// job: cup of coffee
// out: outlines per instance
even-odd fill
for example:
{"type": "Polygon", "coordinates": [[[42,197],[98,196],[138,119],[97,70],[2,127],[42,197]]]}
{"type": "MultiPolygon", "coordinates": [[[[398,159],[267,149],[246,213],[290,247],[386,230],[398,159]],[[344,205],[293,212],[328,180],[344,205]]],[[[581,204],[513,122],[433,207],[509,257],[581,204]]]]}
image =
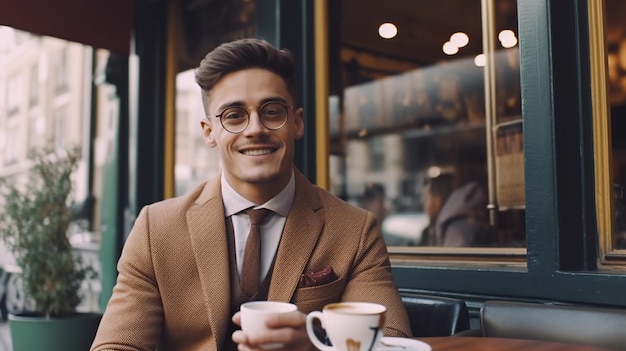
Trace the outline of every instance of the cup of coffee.
{"type": "Polygon", "coordinates": [[[310,340],[319,350],[336,351],[372,351],[378,346],[382,337],[385,324],[386,312],[386,306],[374,303],[358,302],[341,302],[327,305],[323,308],[323,311],[315,311],[308,314],[306,320],[306,329],[310,340]],[[332,344],[332,346],[325,345],[316,335],[315,330],[315,320],[319,320],[321,326],[326,332],[328,338],[332,344]]]}
{"type": "MultiPolygon", "coordinates": [[[[290,303],[273,301],[251,301],[241,305],[240,309],[241,325],[242,330],[247,333],[263,330],[269,330],[266,326],[266,322],[269,317],[274,315],[296,311],[298,309],[296,305],[290,303]]],[[[280,343],[263,344],[262,349],[273,349],[283,347],[284,345],[280,343]]]]}

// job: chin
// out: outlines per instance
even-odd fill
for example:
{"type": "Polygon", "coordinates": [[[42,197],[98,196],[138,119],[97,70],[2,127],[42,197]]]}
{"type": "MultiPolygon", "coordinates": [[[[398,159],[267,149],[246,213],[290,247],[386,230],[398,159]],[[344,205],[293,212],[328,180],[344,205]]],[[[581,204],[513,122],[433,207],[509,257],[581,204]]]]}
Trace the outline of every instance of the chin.
{"type": "Polygon", "coordinates": [[[273,182],[279,179],[279,174],[276,172],[267,173],[269,172],[259,172],[255,174],[255,172],[246,172],[242,177],[243,180],[249,183],[254,184],[264,184],[273,182]]]}

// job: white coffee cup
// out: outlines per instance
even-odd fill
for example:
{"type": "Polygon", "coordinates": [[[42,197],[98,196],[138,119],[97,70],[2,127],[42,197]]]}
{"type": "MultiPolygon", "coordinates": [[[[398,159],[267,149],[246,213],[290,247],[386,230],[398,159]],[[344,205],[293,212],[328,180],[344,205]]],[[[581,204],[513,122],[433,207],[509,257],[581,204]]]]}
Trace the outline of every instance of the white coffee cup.
{"type": "MultiPolygon", "coordinates": [[[[296,305],[290,303],[273,301],[251,301],[241,305],[240,309],[241,325],[242,330],[247,333],[258,331],[267,330],[266,322],[269,317],[274,315],[296,311],[298,309],[296,305]]],[[[282,343],[263,344],[262,349],[271,349],[284,347],[282,343]]]]}
{"type": "Polygon", "coordinates": [[[315,311],[308,314],[306,320],[306,328],[309,338],[316,348],[321,350],[334,351],[372,351],[378,346],[382,337],[385,324],[386,312],[386,307],[380,304],[361,302],[341,302],[327,305],[323,308],[323,311],[315,311]],[[315,334],[314,327],[314,322],[317,318],[321,322],[322,327],[326,333],[333,346],[328,346],[322,343],[315,334]]]}

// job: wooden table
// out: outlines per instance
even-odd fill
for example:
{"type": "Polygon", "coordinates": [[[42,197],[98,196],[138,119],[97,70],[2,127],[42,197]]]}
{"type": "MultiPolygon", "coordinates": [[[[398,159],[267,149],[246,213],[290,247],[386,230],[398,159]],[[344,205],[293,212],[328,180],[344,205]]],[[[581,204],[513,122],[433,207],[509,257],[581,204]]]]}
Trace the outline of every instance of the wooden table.
{"type": "Polygon", "coordinates": [[[501,338],[479,337],[427,337],[416,339],[426,342],[432,347],[432,351],[515,351],[522,350],[545,351],[609,351],[606,349],[590,346],[534,340],[511,339],[501,338]]]}

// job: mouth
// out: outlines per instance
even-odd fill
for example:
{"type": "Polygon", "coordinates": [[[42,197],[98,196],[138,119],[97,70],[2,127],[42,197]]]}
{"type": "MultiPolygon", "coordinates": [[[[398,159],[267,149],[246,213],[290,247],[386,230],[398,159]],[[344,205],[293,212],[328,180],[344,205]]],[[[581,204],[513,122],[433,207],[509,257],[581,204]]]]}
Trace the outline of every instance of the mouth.
{"type": "Polygon", "coordinates": [[[275,149],[267,148],[263,149],[254,149],[244,150],[240,151],[241,154],[249,156],[260,156],[269,154],[275,152],[275,149]]]}

